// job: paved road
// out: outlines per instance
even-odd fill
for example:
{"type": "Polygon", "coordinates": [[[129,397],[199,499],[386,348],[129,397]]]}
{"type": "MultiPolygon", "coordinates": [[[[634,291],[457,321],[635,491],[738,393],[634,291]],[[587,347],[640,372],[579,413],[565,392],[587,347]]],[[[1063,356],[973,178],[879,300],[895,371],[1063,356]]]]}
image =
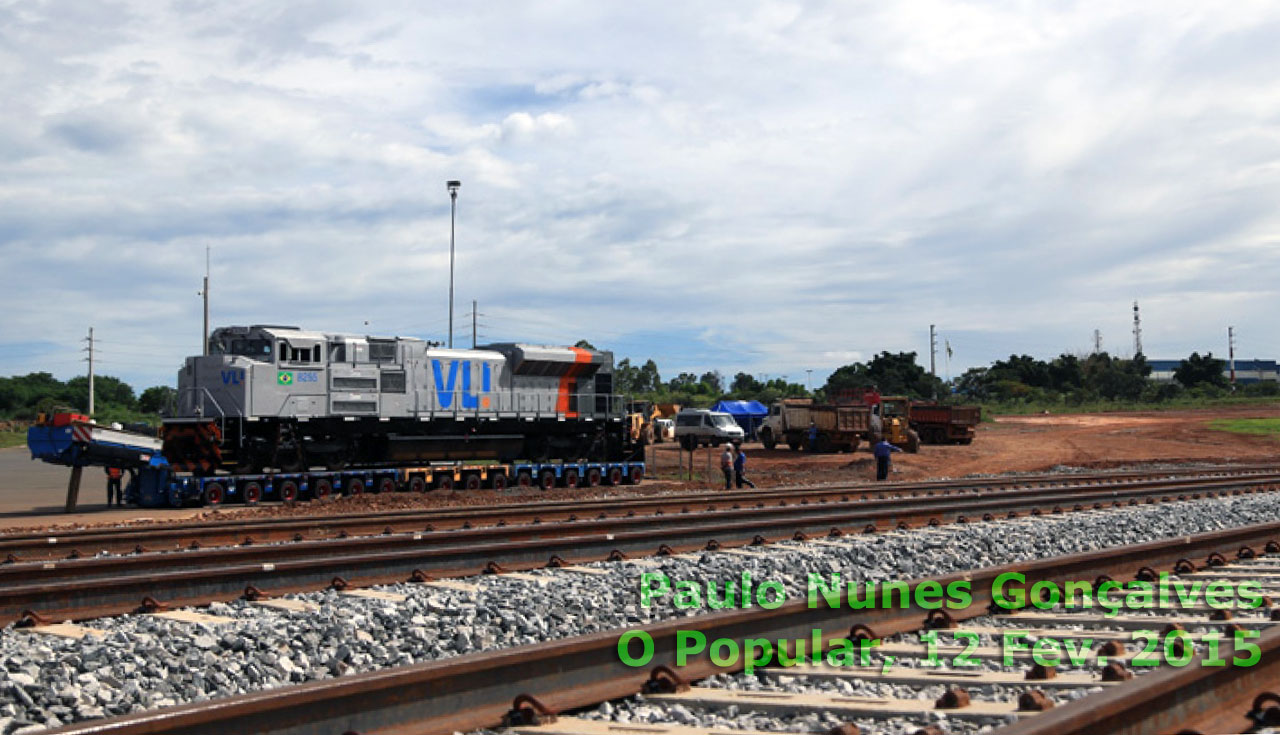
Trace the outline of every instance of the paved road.
{"type": "Polygon", "coordinates": [[[0,449],[0,528],[75,523],[135,520],[142,517],[155,518],[180,517],[193,514],[193,509],[109,509],[106,505],[106,478],[102,468],[86,468],[83,473],[77,513],[65,514],[66,489],[71,469],[32,460],[25,447],[0,449]]]}

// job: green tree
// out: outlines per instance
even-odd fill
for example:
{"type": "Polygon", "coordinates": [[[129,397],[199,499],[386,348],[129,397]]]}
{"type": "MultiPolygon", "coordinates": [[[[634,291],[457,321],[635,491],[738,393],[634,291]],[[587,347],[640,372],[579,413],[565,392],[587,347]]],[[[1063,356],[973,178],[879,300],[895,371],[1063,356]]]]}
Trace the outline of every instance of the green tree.
{"type": "Polygon", "coordinates": [[[699,382],[703,387],[703,391],[715,397],[724,393],[724,379],[719,371],[708,371],[700,377],[699,382]]]}
{"type": "Polygon", "coordinates": [[[156,414],[171,406],[176,395],[176,390],[168,386],[154,386],[144,390],[138,399],[137,406],[139,411],[156,414]]]}
{"type": "Polygon", "coordinates": [[[584,339],[581,339],[576,342],[574,346],[580,349],[586,349],[595,351],[598,349],[588,341],[584,339]]]}
{"type": "Polygon", "coordinates": [[[749,374],[744,372],[739,372],[735,376],[730,386],[730,392],[740,399],[751,399],[761,391],[764,387],[758,380],[749,374]]]}
{"type": "Polygon", "coordinates": [[[1202,356],[1194,352],[1186,359],[1181,361],[1174,373],[1174,378],[1186,388],[1192,388],[1204,385],[1213,386],[1224,388],[1228,386],[1227,378],[1223,374],[1224,360],[1213,358],[1211,351],[1202,356]]]}
{"type": "Polygon", "coordinates": [[[687,372],[683,372],[669,381],[668,387],[672,392],[691,391],[695,389],[698,384],[698,379],[695,374],[687,372]]]}
{"type": "MultiPolygon", "coordinates": [[[[95,377],[94,385],[95,393],[95,406],[114,406],[131,410],[136,408],[136,398],[132,387],[115,377],[103,375],[95,377]]],[[[88,405],[88,379],[82,375],[67,381],[65,396],[77,407],[87,411],[88,405]]]]}

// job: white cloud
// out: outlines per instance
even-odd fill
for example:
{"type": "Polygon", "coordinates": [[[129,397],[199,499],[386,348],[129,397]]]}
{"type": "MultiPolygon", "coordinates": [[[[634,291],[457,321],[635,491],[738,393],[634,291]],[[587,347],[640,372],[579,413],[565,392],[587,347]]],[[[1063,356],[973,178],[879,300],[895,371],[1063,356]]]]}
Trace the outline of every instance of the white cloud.
{"type": "Polygon", "coordinates": [[[0,374],[32,366],[5,362],[4,345],[49,341],[72,350],[90,320],[125,343],[160,343],[172,357],[120,365],[143,381],[167,380],[191,342],[204,244],[215,247],[215,321],[291,321],[322,328],[439,333],[445,318],[449,208],[444,180],[462,179],[458,215],[459,314],[478,299],[492,337],[590,340],[673,369],[767,372],[795,376],[889,350],[927,350],[927,324],[937,322],[960,358],[975,365],[1019,351],[1048,356],[1086,344],[1095,327],[1117,348],[1126,343],[1132,300],[1149,305],[1147,352],[1161,358],[1214,348],[1228,322],[1251,340],[1250,354],[1274,355],[1280,174],[1280,85],[1268,71],[1280,61],[1280,11],[1267,2],[1240,2],[1227,13],[1190,1],[1040,6],[919,0],[877,5],[778,2],[616,6],[572,0],[567,3],[452,7],[326,2],[294,7],[240,3],[20,5],[0,8],[0,280],[0,374]]]}

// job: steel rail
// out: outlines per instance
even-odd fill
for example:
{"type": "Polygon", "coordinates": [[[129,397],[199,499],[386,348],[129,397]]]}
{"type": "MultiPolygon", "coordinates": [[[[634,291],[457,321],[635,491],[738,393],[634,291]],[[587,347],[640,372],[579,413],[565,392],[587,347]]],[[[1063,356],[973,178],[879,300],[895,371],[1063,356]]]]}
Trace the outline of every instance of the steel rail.
{"type": "MultiPolygon", "coordinates": [[[[57,564],[15,565],[8,584],[0,584],[0,619],[36,620],[84,619],[154,608],[157,603],[169,606],[196,605],[248,595],[275,595],[340,586],[360,586],[478,574],[486,571],[530,569],[554,565],[762,543],[811,535],[839,535],[885,528],[931,525],[1015,515],[1060,512],[1103,506],[1097,492],[1089,494],[933,498],[931,502],[884,507],[789,506],[742,511],[533,526],[537,534],[508,540],[499,535],[511,529],[490,529],[432,534],[409,540],[410,548],[339,554],[326,547],[320,555],[297,559],[247,562],[230,557],[196,568],[158,571],[154,563],[173,555],[121,557],[114,564],[128,564],[129,571],[115,576],[76,574],[61,576],[57,564]]],[[[1112,505],[1138,504],[1138,498],[1173,500],[1177,485],[1166,488],[1105,490],[1112,505]]],[[[1227,486],[1253,483],[1253,478],[1220,481],[1227,486]]],[[[1251,493],[1258,487],[1236,488],[1234,492],[1251,493]]]]}
{"type": "MultiPolygon", "coordinates": [[[[1261,725],[1280,726],[1280,697],[1276,693],[1280,675],[1280,629],[1270,629],[1252,644],[1260,649],[1259,662],[1250,666],[1203,666],[1203,656],[1195,654],[1184,668],[1165,667],[1105,692],[1088,696],[996,731],[1001,735],[1158,735],[1252,732],[1261,725]]],[[[1237,656],[1236,647],[1229,641],[1223,640],[1220,655],[1228,662],[1237,656]]],[[[1248,652],[1241,652],[1241,658],[1248,659],[1248,652]]]]}
{"type": "MultiPolygon", "coordinates": [[[[708,639],[727,638],[740,642],[749,637],[807,640],[818,629],[825,640],[840,637],[879,637],[918,630],[938,623],[937,612],[920,607],[913,594],[907,606],[854,611],[846,608],[843,593],[837,606],[811,606],[804,600],[792,600],[773,610],[755,608],[702,614],[638,627],[654,641],[654,656],[646,668],[629,668],[618,659],[619,630],[397,668],[69,726],[50,731],[62,735],[141,735],[153,733],[202,734],[249,732],[288,735],[324,733],[417,733],[433,735],[498,726],[517,702],[551,711],[579,708],[641,692],[648,681],[695,680],[740,669],[715,666],[704,653],[680,668],[675,665],[676,637],[680,631],[701,631],[708,639]]],[[[971,584],[972,605],[948,613],[954,622],[987,614],[993,602],[992,585],[997,576],[1011,571],[1025,574],[1027,586],[1043,580],[1062,585],[1073,580],[1125,579],[1202,557],[1210,565],[1217,554],[1251,555],[1265,548],[1280,552],[1280,523],[1268,523],[1087,553],[976,570],[931,578],[943,586],[964,580],[971,584]]],[[[1154,674],[1169,687],[1186,683],[1171,674],[1154,674]]],[[[1274,655],[1276,632],[1268,635],[1268,662],[1274,655]]],[[[908,582],[912,588],[925,580],[908,582]]]]}
{"type": "Polygon", "coordinates": [[[566,500],[545,499],[488,506],[389,511],[339,516],[334,515],[173,523],[145,528],[96,528],[36,533],[0,534],[0,556],[19,561],[88,556],[99,552],[126,553],[140,548],[147,551],[176,550],[193,546],[228,546],[242,543],[247,538],[257,543],[378,534],[387,531],[400,532],[447,529],[489,524],[549,521],[644,512],[694,505],[723,508],[744,504],[808,498],[815,500],[849,497],[882,499],[889,493],[982,494],[1004,492],[1021,488],[1110,486],[1179,480],[1186,482],[1211,482],[1223,478],[1280,473],[1280,465],[1268,466],[1222,467],[1197,471],[1162,471],[943,480],[887,484],[845,484],[744,491],[690,493],[654,496],[566,500]]]}
{"type": "MultiPolygon", "coordinates": [[[[733,521],[815,517],[841,526],[861,522],[884,529],[898,524],[938,523],[1023,512],[1094,508],[1153,499],[1215,497],[1219,492],[1274,489],[1280,482],[1279,474],[1176,481],[1138,481],[1115,488],[1090,485],[1009,490],[983,495],[914,496],[884,499],[857,499],[845,494],[836,505],[825,500],[770,506],[761,501],[751,508],[733,508],[692,512],[685,505],[675,518],[683,525],[706,522],[713,527],[733,521]]],[[[570,522],[509,525],[436,532],[419,529],[414,532],[268,545],[256,544],[175,552],[0,565],[0,587],[13,582],[42,583],[71,579],[86,580],[132,573],[153,574],[164,571],[191,570],[235,564],[266,564],[336,555],[430,548],[438,545],[477,544],[598,534],[614,534],[651,527],[657,516],[620,516],[570,522]]],[[[794,530],[812,531],[811,525],[794,530]]]]}

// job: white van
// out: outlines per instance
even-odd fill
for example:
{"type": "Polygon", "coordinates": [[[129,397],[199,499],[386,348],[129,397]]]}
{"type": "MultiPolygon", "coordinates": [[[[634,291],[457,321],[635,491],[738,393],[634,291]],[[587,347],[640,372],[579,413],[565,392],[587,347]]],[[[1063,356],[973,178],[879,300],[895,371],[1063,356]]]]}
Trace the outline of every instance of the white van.
{"type": "Polygon", "coordinates": [[[729,414],[702,409],[686,409],[679,412],[676,416],[675,436],[683,448],[690,451],[701,445],[719,446],[723,442],[742,441],[745,437],[744,431],[729,414]]]}

